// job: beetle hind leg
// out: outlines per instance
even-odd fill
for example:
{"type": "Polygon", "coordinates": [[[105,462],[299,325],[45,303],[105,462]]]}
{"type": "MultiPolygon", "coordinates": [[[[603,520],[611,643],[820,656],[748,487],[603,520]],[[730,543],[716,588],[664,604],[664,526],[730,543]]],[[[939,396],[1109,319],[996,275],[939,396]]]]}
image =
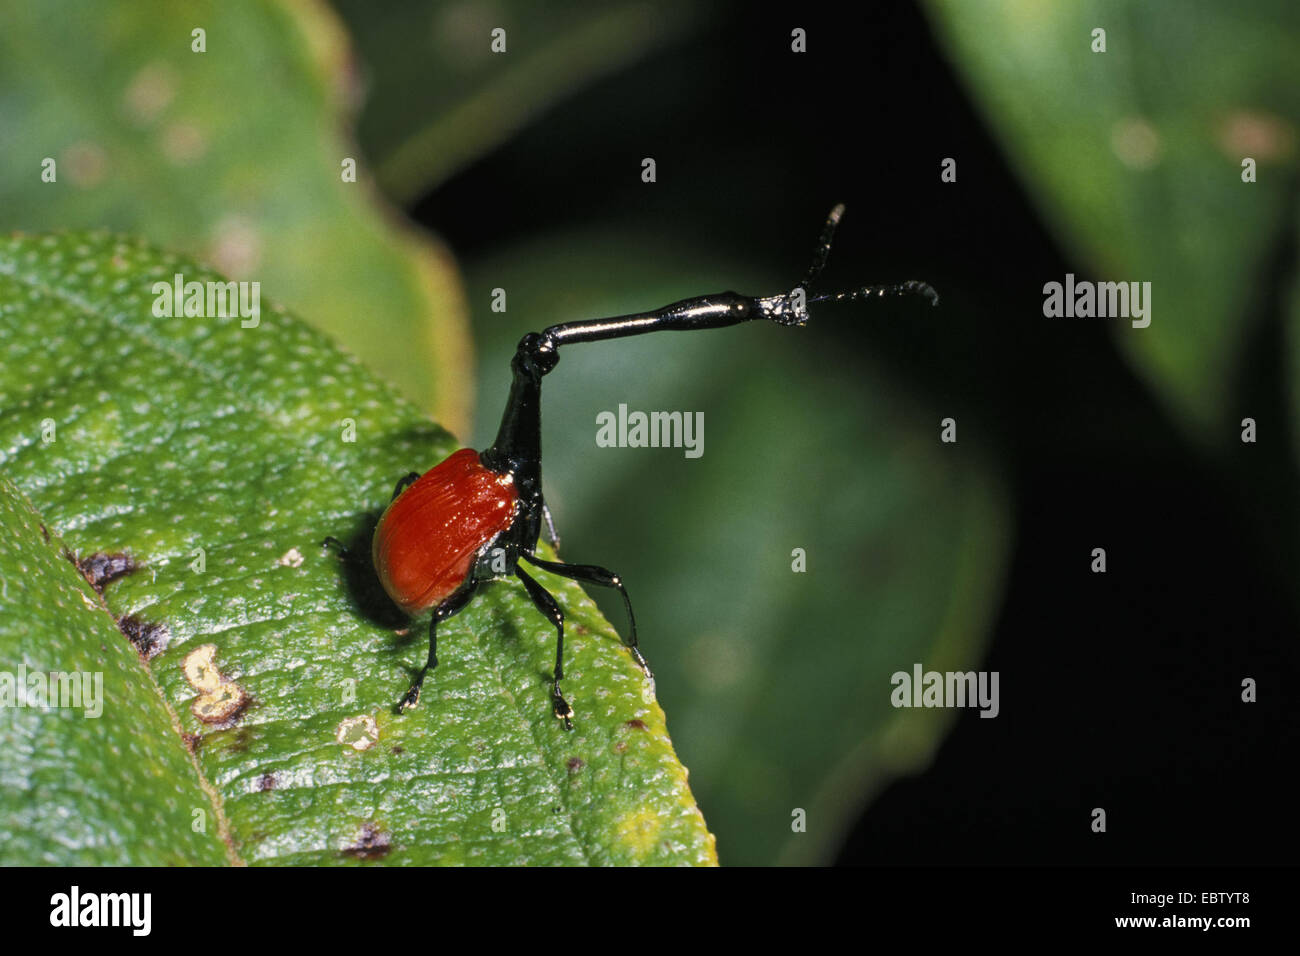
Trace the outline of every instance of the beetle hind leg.
{"type": "Polygon", "coordinates": [[[402,493],[409,486],[419,479],[420,475],[418,472],[411,472],[399,479],[395,486],[390,502],[395,501],[402,493]]]}
{"type": "Polygon", "coordinates": [[[449,598],[436,608],[430,621],[429,636],[429,649],[426,661],[409,689],[393,710],[398,714],[418,704],[423,683],[429,671],[437,667],[437,627],[440,621],[445,621],[463,609],[469,602],[475,591],[475,585],[471,585],[449,598]]]}

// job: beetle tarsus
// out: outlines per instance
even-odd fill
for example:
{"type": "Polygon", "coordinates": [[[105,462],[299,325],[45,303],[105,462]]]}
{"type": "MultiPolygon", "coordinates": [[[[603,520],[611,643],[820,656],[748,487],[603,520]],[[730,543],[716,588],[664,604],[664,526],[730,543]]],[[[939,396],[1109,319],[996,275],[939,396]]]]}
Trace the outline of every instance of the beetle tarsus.
{"type": "Polygon", "coordinates": [[[572,718],[574,713],[571,707],[561,693],[559,682],[555,681],[553,687],[552,699],[554,715],[563,722],[565,730],[569,731],[573,729],[572,718]]]}
{"type": "Polygon", "coordinates": [[[542,515],[545,528],[546,528],[548,540],[553,550],[558,554],[560,547],[560,539],[556,530],[552,515],[548,506],[543,501],[542,508],[542,515]]]}
{"type": "Polygon", "coordinates": [[[421,683],[418,682],[412,686],[395,707],[396,713],[400,714],[418,705],[421,689],[421,683]]]}
{"type": "Polygon", "coordinates": [[[637,647],[633,646],[628,647],[637,664],[641,667],[646,678],[652,680],[654,676],[648,663],[637,647]]]}

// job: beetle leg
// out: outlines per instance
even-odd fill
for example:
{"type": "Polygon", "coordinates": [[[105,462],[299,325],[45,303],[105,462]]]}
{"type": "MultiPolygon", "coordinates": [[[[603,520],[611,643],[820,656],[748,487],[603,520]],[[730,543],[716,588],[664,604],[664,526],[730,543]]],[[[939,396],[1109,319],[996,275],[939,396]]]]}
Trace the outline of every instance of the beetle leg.
{"type": "Polygon", "coordinates": [[[551,573],[583,583],[617,589],[622,596],[630,623],[630,639],[624,642],[647,677],[654,677],[647,662],[639,650],[636,624],[629,596],[621,580],[620,576],[600,566],[568,564],[545,560],[530,554],[522,554],[521,557],[536,566],[551,573]]]}
{"type": "Polygon", "coordinates": [[[346,560],[351,560],[352,556],[351,552],[343,542],[334,536],[326,536],[322,542],[321,547],[324,548],[334,547],[342,558],[346,560]]]}
{"type": "Polygon", "coordinates": [[[558,553],[560,545],[560,539],[556,531],[552,515],[547,505],[543,501],[542,508],[542,514],[547,532],[548,540],[554,550],[558,553]]]}
{"type": "Polygon", "coordinates": [[[572,722],[573,710],[562,695],[560,682],[563,678],[563,632],[564,614],[552,595],[520,568],[516,566],[515,573],[521,580],[534,604],[557,627],[557,646],[552,699],[554,715],[563,721],[566,730],[572,730],[572,722]]]}
{"type": "Polygon", "coordinates": [[[395,501],[406,488],[419,479],[420,474],[416,472],[412,472],[397,481],[390,502],[395,501]]]}
{"type": "Polygon", "coordinates": [[[422,685],[428,672],[437,666],[437,627],[439,622],[449,619],[465,607],[473,596],[477,585],[476,581],[449,598],[436,608],[430,620],[428,656],[415,681],[394,710],[399,713],[418,704],[422,685]]]}
{"type": "Polygon", "coordinates": [[[340,560],[345,563],[359,567],[370,567],[370,560],[368,552],[351,548],[346,545],[338,538],[328,535],[322,542],[322,548],[332,549],[336,551],[340,560]]]}

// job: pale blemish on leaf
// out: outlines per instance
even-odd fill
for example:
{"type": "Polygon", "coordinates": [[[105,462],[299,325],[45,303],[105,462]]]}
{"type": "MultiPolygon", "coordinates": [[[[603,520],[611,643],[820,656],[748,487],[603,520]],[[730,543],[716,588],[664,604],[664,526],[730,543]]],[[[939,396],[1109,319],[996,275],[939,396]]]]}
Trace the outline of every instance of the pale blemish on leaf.
{"type": "Polygon", "coordinates": [[[215,663],[216,645],[205,644],[191,652],[185,659],[182,666],[185,677],[194,689],[200,692],[194,700],[191,708],[194,716],[205,723],[214,724],[229,724],[236,720],[249,703],[248,696],[238,684],[225,677],[215,663]]]}
{"type": "Polygon", "coordinates": [[[336,738],[339,743],[359,751],[363,751],[372,747],[379,740],[379,731],[374,717],[370,715],[360,715],[353,717],[347,718],[340,723],[336,731],[336,738]]]}
{"type": "Polygon", "coordinates": [[[187,681],[197,690],[204,692],[215,690],[222,680],[222,676],[214,662],[217,649],[214,644],[205,644],[192,651],[184,660],[182,666],[187,681]]]}

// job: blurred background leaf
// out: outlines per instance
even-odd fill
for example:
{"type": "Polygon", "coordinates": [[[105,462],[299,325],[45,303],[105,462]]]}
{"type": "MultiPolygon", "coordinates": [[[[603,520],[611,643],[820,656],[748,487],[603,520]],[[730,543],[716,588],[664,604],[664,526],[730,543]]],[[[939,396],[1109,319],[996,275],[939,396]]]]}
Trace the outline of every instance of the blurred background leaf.
{"type": "Polygon", "coordinates": [[[158,242],[190,253],[235,279],[261,280],[262,289],[326,331],[456,432],[467,427],[471,362],[462,291],[451,256],[441,243],[405,224],[375,193],[349,131],[357,90],[347,38],[330,7],[318,3],[222,2],[99,4],[62,0],[39,4],[5,2],[0,10],[0,124],[7,145],[0,155],[0,206],[7,227],[29,229],[104,227],[144,234],[158,242]],[[41,183],[41,163],[48,156],[57,161],[58,182],[41,183]],[[358,183],[342,182],[342,161],[358,160],[358,183]],[[206,52],[191,52],[191,30],[205,29],[206,52]]]}
{"type": "MultiPolygon", "coordinates": [[[[1112,320],[1092,320],[1110,327],[1124,352],[1170,406],[1196,441],[1212,449],[1239,442],[1241,403],[1234,398],[1253,358],[1249,347],[1261,333],[1261,311],[1277,273],[1272,256],[1298,217],[1296,171],[1300,153],[1300,60],[1296,48],[1300,7],[1285,0],[1227,5],[1209,0],[1139,4],[1110,0],[1063,3],[1004,2],[1000,0],[929,0],[928,8],[970,91],[1056,236],[1087,270],[1079,279],[1152,282],[1152,323],[1143,330],[1112,320]],[[1257,162],[1257,182],[1243,183],[1242,161],[1249,156],[1257,162]],[[1093,29],[1105,30],[1105,52],[1093,52],[1093,29]]],[[[1300,346],[1292,334],[1291,366],[1300,371],[1300,346]]],[[[1295,280],[1294,253],[1285,270],[1295,280]]],[[[1293,321],[1300,315],[1291,295],[1293,321]]]]}
{"type": "Polygon", "coordinates": [[[255,329],[230,319],[154,316],[152,285],[181,271],[189,282],[219,277],[135,240],[74,234],[0,240],[0,340],[12,365],[0,383],[0,467],[37,506],[39,520],[0,485],[0,519],[18,551],[0,560],[0,666],[105,671],[106,719],[6,708],[0,760],[0,811],[7,822],[41,826],[0,851],[4,862],[212,863],[212,842],[188,835],[167,852],[149,832],[201,811],[238,863],[336,864],[371,860],[394,864],[708,864],[716,861],[712,841],[675,755],[651,684],[578,585],[541,574],[566,611],[566,693],[576,712],[571,734],[553,717],[549,697],[556,633],[516,582],[496,582],[439,631],[440,666],[428,677],[419,707],[398,716],[391,712],[427,652],[425,627],[405,621],[380,589],[368,562],[350,566],[319,545],[325,534],[337,535],[362,554],[398,475],[431,467],[456,447],[453,440],[317,333],[270,305],[255,329]],[[72,568],[33,528],[41,523],[77,556],[129,553],[138,569],[106,587],[102,606],[67,584],[72,568]],[[244,704],[220,721],[201,717],[186,662],[203,647],[244,704]],[[123,660],[128,636],[113,632],[109,612],[149,630],[153,652],[146,663],[123,660]],[[57,821],[58,807],[106,826],[97,843],[57,821]],[[348,440],[342,422],[355,418],[356,440],[348,440]]]}
{"type": "Polygon", "coordinates": [[[371,103],[362,116],[359,136],[375,163],[381,188],[399,201],[412,201],[491,149],[564,96],[614,70],[625,69],[649,53],[684,36],[709,15],[708,5],[677,0],[651,4],[641,0],[593,3],[588,0],[560,0],[543,4],[518,0],[432,2],[425,0],[399,5],[377,5],[361,0],[341,0],[334,4],[344,18],[367,69],[371,103]],[[505,30],[503,56],[492,52],[492,30],[505,30]]]}

